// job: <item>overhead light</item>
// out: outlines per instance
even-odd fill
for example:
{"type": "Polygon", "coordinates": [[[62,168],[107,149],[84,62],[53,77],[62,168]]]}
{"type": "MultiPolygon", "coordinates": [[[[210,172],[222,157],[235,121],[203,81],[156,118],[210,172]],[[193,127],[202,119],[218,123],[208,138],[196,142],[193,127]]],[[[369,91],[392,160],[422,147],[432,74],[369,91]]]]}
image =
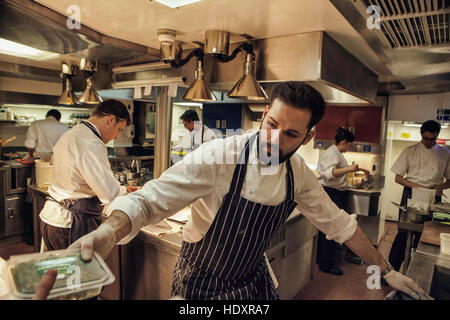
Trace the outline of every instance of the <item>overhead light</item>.
{"type": "Polygon", "coordinates": [[[80,97],[77,103],[86,104],[98,104],[102,102],[102,100],[96,91],[94,85],[94,76],[97,69],[97,62],[86,61],[83,57],[80,62],[80,68],[87,76],[86,80],[87,84],[86,88],[80,97]]]}
{"type": "Polygon", "coordinates": [[[213,92],[209,88],[207,84],[203,79],[202,60],[199,59],[197,63],[197,67],[195,71],[195,79],[193,83],[186,92],[182,98],[182,100],[196,101],[201,102],[206,102],[217,101],[217,99],[213,92]]]}
{"type": "Polygon", "coordinates": [[[47,60],[55,58],[59,56],[59,54],[45,51],[24,45],[15,42],[0,38],[0,53],[8,55],[12,55],[31,59],[40,61],[47,60]]]}
{"type": "Polygon", "coordinates": [[[119,67],[112,68],[113,73],[117,74],[122,73],[136,72],[143,71],[148,71],[164,69],[171,68],[171,65],[163,62],[150,62],[152,63],[148,63],[136,65],[127,66],[119,67]]]}
{"type": "Polygon", "coordinates": [[[246,56],[246,60],[244,64],[244,74],[237,82],[233,87],[228,94],[228,97],[251,101],[265,101],[269,99],[263,88],[259,84],[255,76],[255,71],[254,54],[247,52],[246,56]]]}
{"type": "Polygon", "coordinates": [[[202,1],[204,0],[155,0],[155,1],[164,5],[170,8],[175,8],[184,6],[190,4],[202,1]]]}
{"type": "Polygon", "coordinates": [[[63,78],[63,92],[59,98],[57,102],[58,104],[65,105],[75,105],[77,102],[77,98],[75,94],[72,89],[72,85],[71,80],[72,76],[75,75],[76,71],[76,66],[68,63],[66,62],[62,62],[61,67],[61,71],[63,78]]]}
{"type": "Polygon", "coordinates": [[[69,76],[64,76],[64,82],[65,82],[64,86],[64,90],[62,94],[59,98],[57,102],[58,104],[65,105],[74,105],[77,103],[77,99],[75,94],[72,89],[72,85],[69,76]]]}
{"type": "Polygon", "coordinates": [[[412,122],[408,122],[404,121],[406,122],[402,122],[403,126],[408,127],[419,127],[419,128],[423,125],[420,123],[412,122]]]}

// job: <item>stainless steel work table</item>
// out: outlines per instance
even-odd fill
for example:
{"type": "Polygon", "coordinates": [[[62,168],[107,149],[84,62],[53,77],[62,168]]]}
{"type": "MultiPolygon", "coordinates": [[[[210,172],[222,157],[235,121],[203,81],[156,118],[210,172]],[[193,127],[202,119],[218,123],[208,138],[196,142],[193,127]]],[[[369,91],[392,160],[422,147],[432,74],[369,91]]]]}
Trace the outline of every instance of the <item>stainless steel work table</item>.
{"type": "Polygon", "coordinates": [[[405,274],[407,269],[410,262],[412,244],[413,240],[412,233],[415,232],[422,232],[423,230],[423,222],[419,223],[412,222],[407,219],[407,214],[404,212],[402,212],[400,218],[398,228],[407,230],[407,238],[406,242],[405,255],[403,269],[402,273],[405,274]]]}
{"type": "Polygon", "coordinates": [[[419,286],[436,299],[449,299],[450,293],[447,291],[446,296],[439,296],[439,292],[440,290],[435,287],[447,286],[448,291],[450,276],[448,273],[450,270],[450,255],[447,255],[440,252],[440,247],[422,242],[420,241],[417,249],[412,257],[411,261],[407,270],[406,275],[412,278],[419,286]],[[446,280],[438,279],[436,277],[437,268],[443,268],[447,270],[446,280]]]}

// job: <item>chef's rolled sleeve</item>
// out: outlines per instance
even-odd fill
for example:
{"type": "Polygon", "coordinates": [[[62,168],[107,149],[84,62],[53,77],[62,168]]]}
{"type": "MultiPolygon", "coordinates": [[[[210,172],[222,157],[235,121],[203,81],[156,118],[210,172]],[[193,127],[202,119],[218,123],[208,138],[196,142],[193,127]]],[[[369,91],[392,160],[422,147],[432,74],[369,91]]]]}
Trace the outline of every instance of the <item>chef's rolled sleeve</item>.
{"type": "Polygon", "coordinates": [[[330,198],[313,174],[305,164],[302,169],[298,171],[298,175],[293,179],[301,182],[299,186],[296,183],[295,199],[298,204],[297,209],[317,228],[325,234],[328,240],[333,240],[339,244],[343,243],[352,237],[356,230],[357,223],[355,214],[350,215],[343,210],[338,208],[334,202],[330,198]]]}
{"type": "Polygon", "coordinates": [[[321,161],[317,168],[320,175],[325,177],[328,181],[336,177],[333,174],[333,170],[338,167],[340,160],[339,158],[335,157],[330,157],[327,159],[323,159],[325,160],[321,161]]]}
{"type": "Polygon", "coordinates": [[[397,174],[403,177],[408,171],[408,162],[406,149],[404,150],[403,150],[391,168],[391,172],[392,172],[395,174],[397,174]]]}

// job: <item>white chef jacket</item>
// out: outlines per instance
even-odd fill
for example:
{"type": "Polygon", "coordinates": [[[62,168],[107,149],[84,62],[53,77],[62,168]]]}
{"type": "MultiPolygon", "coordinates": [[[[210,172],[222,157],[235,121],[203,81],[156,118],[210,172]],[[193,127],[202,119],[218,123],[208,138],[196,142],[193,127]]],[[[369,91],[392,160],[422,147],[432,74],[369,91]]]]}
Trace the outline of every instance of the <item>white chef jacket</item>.
{"type": "Polygon", "coordinates": [[[37,158],[45,154],[49,154],[53,152],[52,150],[58,139],[69,129],[59,122],[56,118],[50,116],[43,120],[39,120],[32,122],[26,134],[26,139],[24,143],[27,148],[31,149],[35,149],[33,156],[37,158]]]}
{"type": "MultiPolygon", "coordinates": [[[[131,233],[118,243],[124,244],[130,241],[139,231],[142,227],[148,224],[155,224],[177,212],[192,203],[191,216],[183,229],[183,239],[188,242],[196,242],[203,238],[211,225],[218,211],[224,197],[229,190],[237,158],[250,133],[223,139],[215,139],[202,145],[179,162],[165,171],[159,178],[146,183],[141,190],[116,198],[109,206],[108,213],[117,210],[123,211],[129,216],[132,226],[131,233]]],[[[356,215],[349,215],[344,211],[339,209],[330,199],[302,158],[298,154],[294,154],[290,160],[293,168],[295,200],[298,204],[297,209],[309,219],[313,225],[327,234],[327,238],[342,243],[351,238],[356,229],[356,215]]],[[[245,180],[240,194],[248,200],[267,205],[279,205],[286,197],[286,162],[274,168],[262,164],[257,159],[257,143],[254,142],[250,151],[245,180]]]]}
{"type": "MultiPolygon", "coordinates": [[[[103,204],[109,204],[116,196],[126,194],[126,186],[120,186],[120,184],[113,175],[108,158],[106,145],[85,124],[78,124],[64,134],[58,141],[54,148],[52,176],[52,181],[48,191],[50,195],[58,201],[66,199],[76,199],[97,196],[103,204]]],[[[40,214],[41,221],[56,227],[67,228],[71,228],[72,218],[71,213],[55,202],[48,200],[40,214]]],[[[91,123],[94,128],[98,131],[94,124],[91,123]]]]}
{"type": "Polygon", "coordinates": [[[401,175],[402,177],[406,175],[405,179],[423,186],[427,188],[432,188],[444,182],[444,179],[450,179],[450,153],[446,148],[436,144],[430,149],[428,149],[420,142],[404,149],[393,165],[391,169],[393,173],[401,175]]]}
{"type": "Polygon", "coordinates": [[[318,181],[321,185],[343,191],[347,188],[347,175],[345,174],[336,178],[332,173],[334,168],[340,169],[349,166],[345,158],[341,152],[340,152],[335,144],[334,144],[328,148],[320,155],[318,164],[317,168],[319,175],[318,181]]]}

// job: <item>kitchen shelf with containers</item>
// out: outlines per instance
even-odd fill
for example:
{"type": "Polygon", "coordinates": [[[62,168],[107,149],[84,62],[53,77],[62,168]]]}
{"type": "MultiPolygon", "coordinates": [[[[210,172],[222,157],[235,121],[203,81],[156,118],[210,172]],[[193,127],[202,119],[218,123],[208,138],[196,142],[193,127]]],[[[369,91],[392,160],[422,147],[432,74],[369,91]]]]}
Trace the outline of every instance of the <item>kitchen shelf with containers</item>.
{"type": "Polygon", "coordinates": [[[92,108],[78,107],[70,107],[55,105],[4,105],[0,107],[0,125],[6,125],[18,127],[28,127],[33,122],[37,120],[44,119],[47,112],[52,109],[56,109],[61,112],[61,123],[69,127],[71,127],[81,122],[81,120],[89,118],[92,108]]]}

